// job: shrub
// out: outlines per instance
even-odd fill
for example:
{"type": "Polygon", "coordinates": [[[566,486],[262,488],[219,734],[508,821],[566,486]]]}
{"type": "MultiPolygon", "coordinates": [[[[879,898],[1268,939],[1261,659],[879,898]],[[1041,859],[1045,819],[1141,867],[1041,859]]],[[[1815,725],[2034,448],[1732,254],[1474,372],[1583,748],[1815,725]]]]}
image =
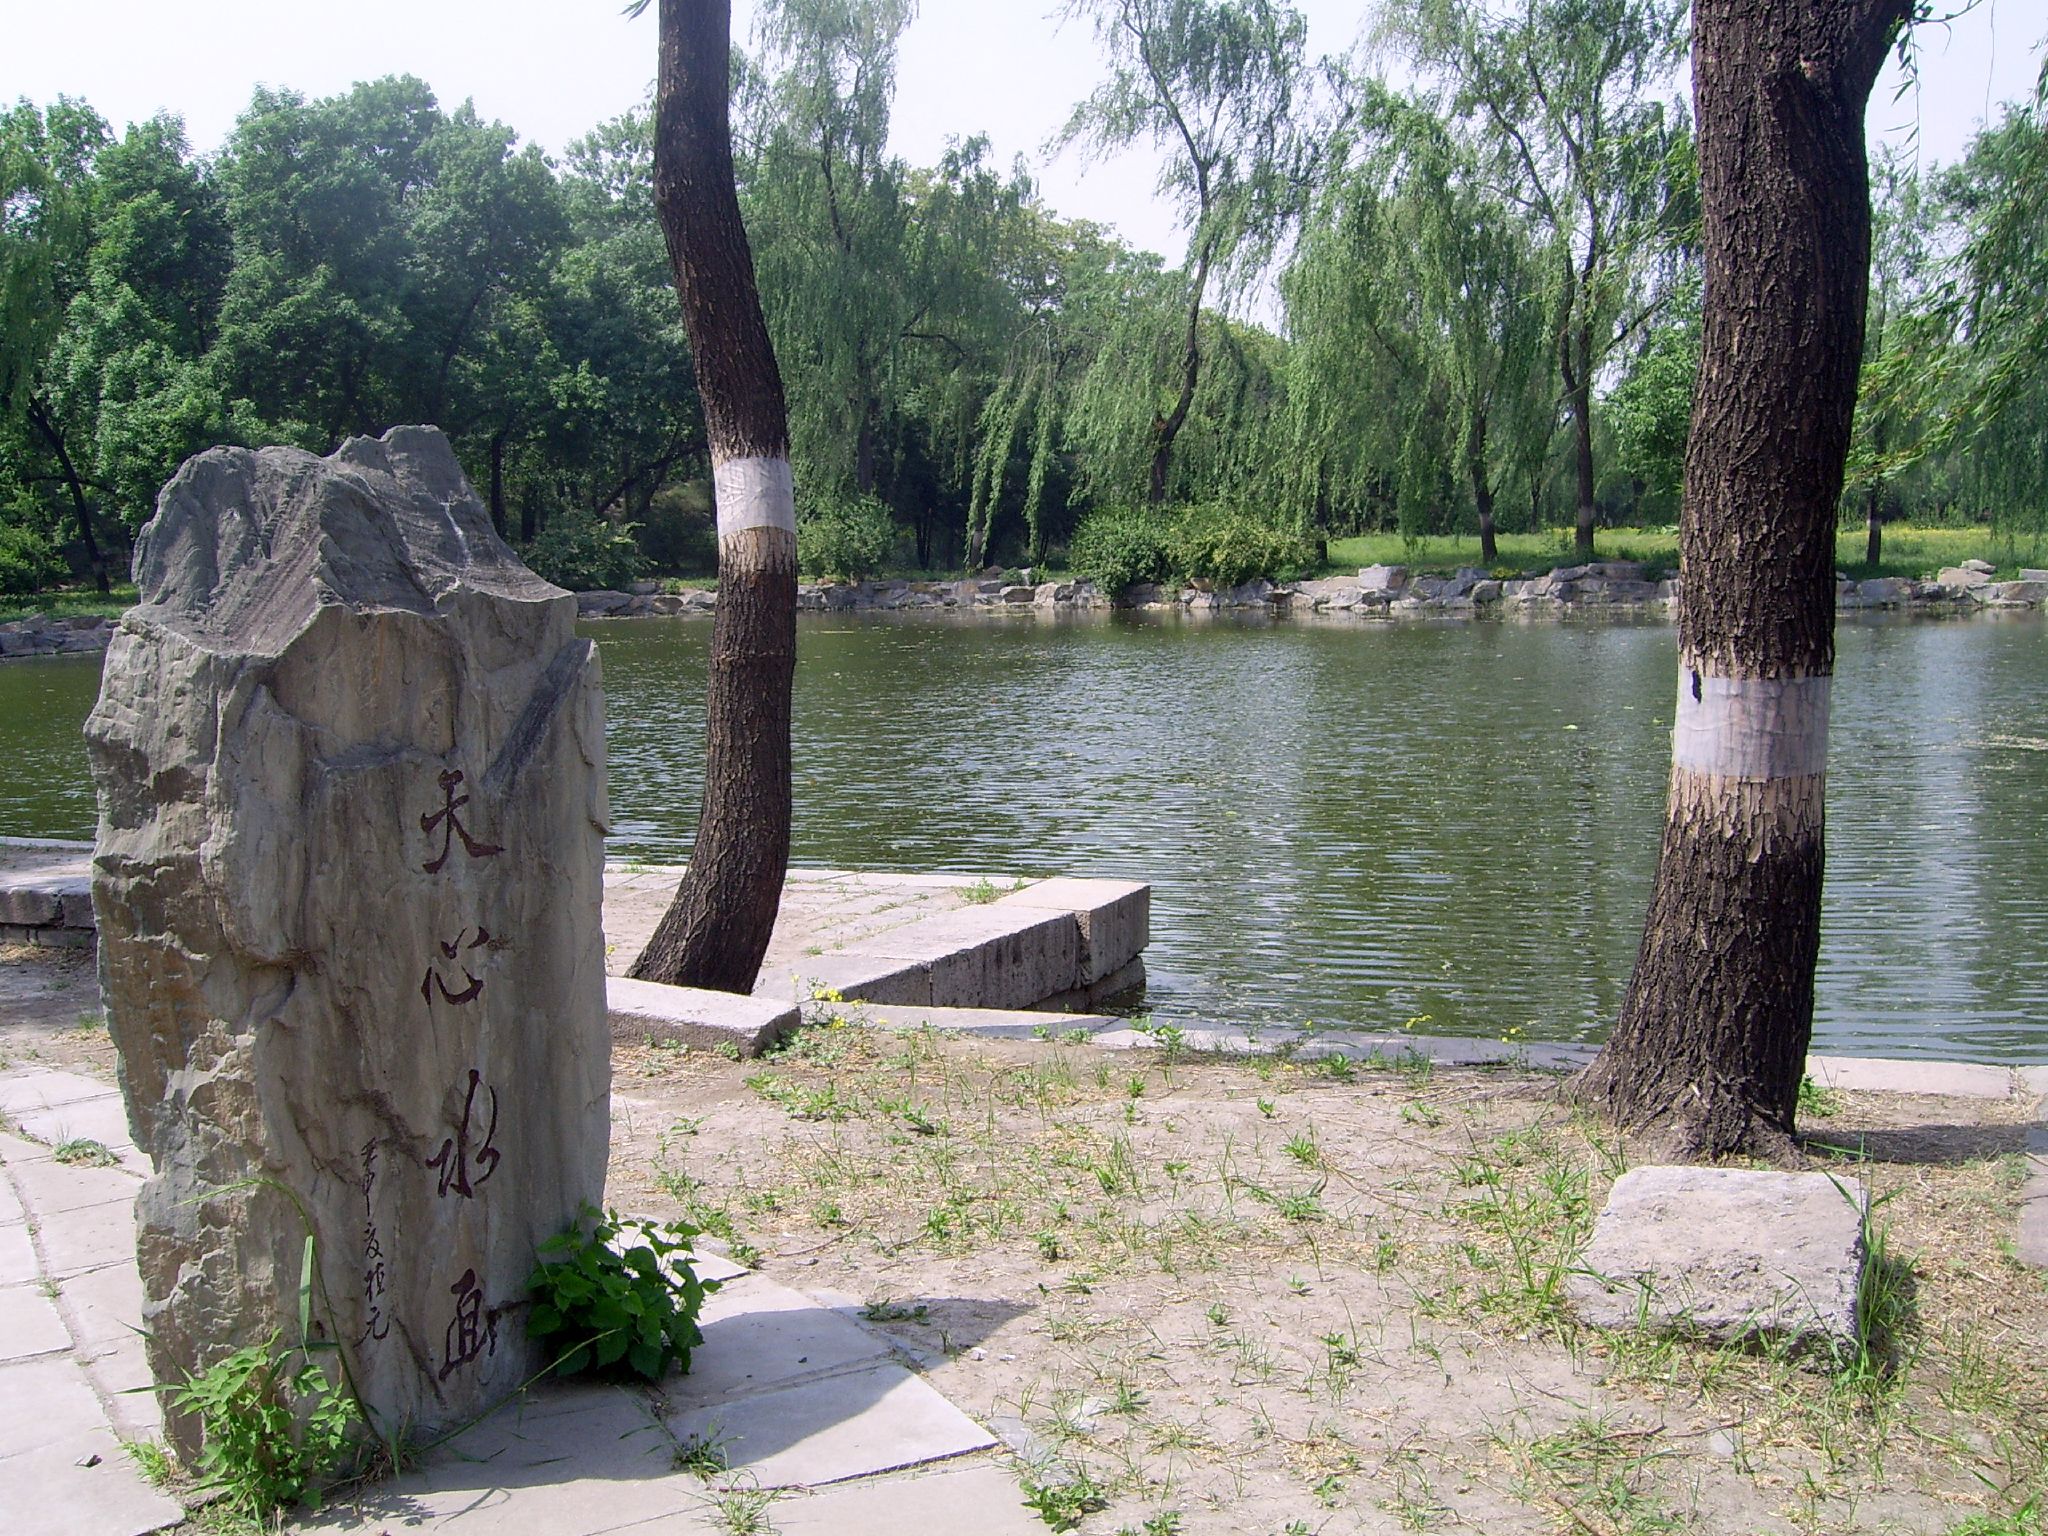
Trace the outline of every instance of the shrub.
{"type": "Polygon", "coordinates": [[[203,1491],[217,1494],[226,1508],[250,1521],[262,1521],[274,1511],[307,1500],[340,1467],[349,1450],[358,1418],[353,1400],[298,1349],[282,1348],[275,1333],[267,1344],[240,1349],[168,1393],[172,1408],[198,1418],[203,1436],[197,1465],[203,1491]]]}
{"type": "Polygon", "coordinates": [[[1113,598],[1120,597],[1132,584],[1167,581],[1176,574],[1171,524],[1163,513],[1140,507],[1104,507],[1089,514],[1079,526],[1069,547],[1069,562],[1076,573],[1094,582],[1098,589],[1113,598]]]}
{"type": "Polygon", "coordinates": [[[522,553],[528,567],[544,579],[571,591],[624,589],[644,571],[644,560],[632,535],[632,525],[622,525],[581,511],[559,511],[522,553]]]}
{"type": "Polygon", "coordinates": [[[700,1281],[689,1264],[690,1242],[698,1230],[679,1221],[662,1224],[623,1221],[615,1211],[601,1212],[586,1204],[577,1225],[543,1243],[527,1285],[534,1299],[527,1332],[557,1352],[555,1371],[565,1376],[589,1371],[611,1375],[632,1372],[657,1381],[675,1364],[687,1372],[691,1350],[702,1340],[697,1321],[705,1296],[717,1283],[700,1281]]]}
{"type": "Polygon", "coordinates": [[[1241,509],[1211,504],[1188,509],[1177,522],[1176,533],[1178,573],[1189,579],[1205,579],[1220,587],[1234,587],[1259,577],[1278,578],[1311,565],[1313,552],[1301,536],[1266,524],[1241,509]]]}
{"type": "Polygon", "coordinates": [[[801,496],[797,531],[799,568],[805,575],[859,580],[875,573],[883,564],[895,542],[895,524],[887,506],[874,495],[859,495],[849,499],[815,500],[801,496]]]}
{"type": "Polygon", "coordinates": [[[0,525],[0,594],[25,595],[41,591],[56,584],[67,574],[66,567],[54,546],[44,535],[21,525],[0,525]]]}

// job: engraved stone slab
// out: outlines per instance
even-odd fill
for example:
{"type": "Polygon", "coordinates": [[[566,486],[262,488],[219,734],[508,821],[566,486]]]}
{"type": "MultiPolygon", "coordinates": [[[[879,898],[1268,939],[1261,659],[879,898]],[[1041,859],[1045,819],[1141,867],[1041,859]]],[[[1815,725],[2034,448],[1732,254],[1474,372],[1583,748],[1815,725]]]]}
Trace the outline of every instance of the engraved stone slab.
{"type": "Polygon", "coordinates": [[[1827,1175],[1694,1167],[1648,1167],[1631,1170],[1616,1181],[1582,1260],[1585,1272],[1568,1280],[1569,1297],[1582,1316],[1596,1326],[1673,1328],[1724,1341],[1770,1335],[1831,1349],[1853,1347],[1856,1336],[1856,1302],[1865,1256],[1862,1227],[1864,1193],[1853,1184],[1839,1184],[1827,1175]]]}
{"type": "MultiPolygon", "coordinates": [[[[86,734],[101,806],[93,877],[102,983],[136,1142],[155,1162],[137,1207],[151,1368],[169,1381],[279,1330],[293,1337],[308,1221],[320,1255],[315,1326],[340,1343],[383,1433],[464,1423],[541,1366],[524,1333],[523,1291],[536,1246],[602,1193],[608,1141],[609,1052],[599,911],[605,802],[602,704],[595,647],[575,634],[575,599],[533,576],[500,540],[439,431],[408,427],[347,443],[325,460],[293,449],[216,449],[190,460],[165,489],[136,550],[140,604],[121,621],[86,734]]],[[[172,1442],[189,1452],[194,1426],[171,1420],[172,1442]]]]}

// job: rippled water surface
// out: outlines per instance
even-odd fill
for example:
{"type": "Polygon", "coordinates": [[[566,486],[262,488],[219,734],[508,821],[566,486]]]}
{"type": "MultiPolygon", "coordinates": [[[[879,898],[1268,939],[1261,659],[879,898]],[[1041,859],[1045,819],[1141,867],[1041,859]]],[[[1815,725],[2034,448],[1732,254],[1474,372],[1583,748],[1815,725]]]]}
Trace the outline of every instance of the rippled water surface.
{"type": "MultiPolygon", "coordinates": [[[[1144,878],[1155,885],[1149,1004],[1159,1016],[1384,1027],[1426,1017],[1429,1032],[1596,1037],[1613,1016],[1635,952],[1659,832],[1676,661],[1669,627],[1599,624],[1234,624],[1090,618],[987,621],[835,616],[804,622],[797,699],[797,858],[802,864],[1006,874],[1077,873],[1144,878]]],[[[2048,1058],[2048,632],[2033,621],[1844,625],[1835,697],[1818,1044],[1863,1053],[2048,1058]]],[[[688,853],[696,807],[708,621],[647,620],[597,625],[609,700],[614,855],[676,861],[688,853]]],[[[76,735],[97,681],[92,659],[0,665],[0,833],[88,836],[92,812],[76,735]]]]}

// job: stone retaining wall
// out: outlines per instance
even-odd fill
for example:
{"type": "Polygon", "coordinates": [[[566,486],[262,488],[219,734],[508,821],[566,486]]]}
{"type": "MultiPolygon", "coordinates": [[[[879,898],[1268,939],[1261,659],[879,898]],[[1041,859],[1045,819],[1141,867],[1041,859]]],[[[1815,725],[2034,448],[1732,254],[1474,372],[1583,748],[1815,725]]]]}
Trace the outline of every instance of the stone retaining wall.
{"type": "Polygon", "coordinates": [[[105,652],[117,627],[119,621],[103,616],[54,617],[33,614],[0,624],[0,658],[105,652]]]}
{"type": "MultiPolygon", "coordinates": [[[[1677,579],[1651,580],[1640,562],[1606,561],[1504,579],[1470,566],[1449,575],[1413,575],[1403,566],[1375,565],[1350,576],[1277,584],[1261,579],[1221,590],[1199,582],[1176,590],[1145,583],[1131,588],[1118,606],[1153,612],[1254,612],[1282,616],[1326,614],[1365,618],[1528,615],[1559,616],[1604,612],[1665,616],[1678,597],[1677,579]]],[[[951,581],[896,580],[801,585],[799,609],[816,612],[925,610],[994,613],[1100,610],[1113,606],[1091,581],[1009,582],[992,577],[951,581]]],[[[1987,609],[2028,611],[2048,603],[2048,570],[2025,570],[2017,581],[1998,582],[1988,563],[1972,561],[1922,582],[1905,578],[1837,579],[1837,611],[1896,610],[1960,616],[1987,609]]],[[[579,612],[586,618],[700,614],[716,609],[716,592],[702,588],[667,594],[650,583],[632,592],[603,591],[579,593],[579,612]]]]}

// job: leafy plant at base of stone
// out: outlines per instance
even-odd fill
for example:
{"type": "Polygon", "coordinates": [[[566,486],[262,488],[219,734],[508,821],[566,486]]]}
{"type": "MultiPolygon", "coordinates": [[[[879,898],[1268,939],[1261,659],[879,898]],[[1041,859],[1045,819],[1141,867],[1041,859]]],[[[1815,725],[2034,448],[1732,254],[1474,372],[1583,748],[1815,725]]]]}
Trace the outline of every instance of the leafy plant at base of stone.
{"type": "Polygon", "coordinates": [[[700,1280],[688,1260],[697,1229],[677,1220],[662,1224],[628,1220],[585,1204],[577,1225],[542,1244],[528,1286],[535,1303],[528,1322],[528,1336],[548,1342],[558,1353],[553,1370],[564,1377],[581,1373],[634,1374],[657,1381],[675,1365],[687,1372],[692,1349],[703,1340],[697,1322],[706,1294],[717,1289],[718,1282],[700,1280]]]}
{"type": "Polygon", "coordinates": [[[197,1464],[201,1492],[217,1493],[230,1514],[257,1521],[276,1510],[316,1499],[321,1487],[339,1471],[350,1454],[360,1419],[352,1394],[321,1371],[306,1348],[282,1346],[275,1332],[267,1342],[236,1351],[168,1393],[173,1410],[194,1415],[202,1426],[203,1441],[197,1464]]]}

